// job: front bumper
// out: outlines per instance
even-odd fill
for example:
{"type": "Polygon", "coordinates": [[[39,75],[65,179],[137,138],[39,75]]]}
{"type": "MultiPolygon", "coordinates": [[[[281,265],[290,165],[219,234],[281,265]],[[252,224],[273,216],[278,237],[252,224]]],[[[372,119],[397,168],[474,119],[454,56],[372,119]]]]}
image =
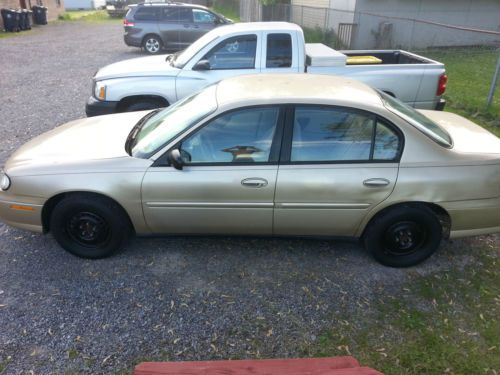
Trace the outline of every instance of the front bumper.
{"type": "Polygon", "coordinates": [[[117,108],[118,102],[112,101],[100,101],[91,96],[87,101],[85,110],[88,117],[90,117],[110,114],[117,113],[117,108]]]}
{"type": "Polygon", "coordinates": [[[31,231],[42,233],[43,232],[42,217],[42,212],[43,204],[37,204],[4,200],[0,200],[0,221],[1,221],[10,226],[31,231]]]}

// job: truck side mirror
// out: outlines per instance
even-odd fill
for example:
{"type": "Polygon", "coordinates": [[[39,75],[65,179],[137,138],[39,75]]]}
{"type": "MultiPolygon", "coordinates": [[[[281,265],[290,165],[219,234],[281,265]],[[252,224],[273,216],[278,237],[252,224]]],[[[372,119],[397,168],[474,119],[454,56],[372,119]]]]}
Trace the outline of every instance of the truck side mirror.
{"type": "Polygon", "coordinates": [[[168,158],[173,167],[179,170],[182,170],[184,165],[184,162],[181,156],[179,149],[173,149],[170,153],[168,158]]]}
{"type": "Polygon", "coordinates": [[[193,67],[193,70],[203,71],[204,70],[210,70],[210,64],[208,60],[203,59],[203,60],[198,61],[193,67]]]}

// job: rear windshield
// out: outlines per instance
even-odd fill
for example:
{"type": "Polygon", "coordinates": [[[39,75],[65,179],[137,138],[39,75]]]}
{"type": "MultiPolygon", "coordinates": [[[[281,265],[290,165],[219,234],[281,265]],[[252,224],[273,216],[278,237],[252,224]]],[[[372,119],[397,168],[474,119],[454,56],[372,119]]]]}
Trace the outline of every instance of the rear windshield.
{"type": "Polygon", "coordinates": [[[379,95],[380,95],[385,107],[392,112],[408,122],[439,144],[450,149],[453,143],[451,137],[448,132],[424,115],[408,105],[389,95],[378,90],[379,95]]]}

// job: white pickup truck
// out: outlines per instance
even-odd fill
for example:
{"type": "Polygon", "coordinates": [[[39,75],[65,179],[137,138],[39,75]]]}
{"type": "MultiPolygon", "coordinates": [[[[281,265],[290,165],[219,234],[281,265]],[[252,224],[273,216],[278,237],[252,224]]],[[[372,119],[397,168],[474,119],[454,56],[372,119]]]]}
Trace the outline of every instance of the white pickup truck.
{"type": "Polygon", "coordinates": [[[86,105],[86,112],[88,116],[165,107],[209,84],[231,76],[258,73],[310,73],[348,76],[364,82],[393,96],[417,108],[428,109],[443,109],[444,103],[441,97],[447,85],[444,64],[401,50],[337,51],[321,44],[305,44],[302,28],[294,24],[281,22],[261,22],[257,23],[240,23],[219,27],[207,33],[181,53],[131,59],[109,65],[99,70],[93,78],[93,92],[86,105]]]}

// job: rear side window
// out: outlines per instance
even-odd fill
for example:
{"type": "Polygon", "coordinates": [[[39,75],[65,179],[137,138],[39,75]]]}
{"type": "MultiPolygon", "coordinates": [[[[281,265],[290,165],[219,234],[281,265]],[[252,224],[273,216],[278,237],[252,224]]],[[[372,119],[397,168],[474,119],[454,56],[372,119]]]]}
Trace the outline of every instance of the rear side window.
{"type": "Polygon", "coordinates": [[[179,23],[186,22],[193,22],[193,18],[191,9],[185,8],[170,8],[166,7],[168,8],[164,8],[163,16],[163,20],[171,22],[175,22],[179,23]]]}
{"type": "Polygon", "coordinates": [[[392,161],[397,159],[400,149],[400,137],[391,127],[379,120],[372,114],[340,108],[311,107],[307,106],[296,108],[294,121],[290,162],[336,162],[349,161],[354,162],[385,161],[392,161]]]}
{"type": "Polygon", "coordinates": [[[159,9],[155,7],[140,7],[135,14],[134,17],[137,20],[156,20],[158,19],[159,9]]]}
{"type": "Polygon", "coordinates": [[[266,67],[270,68],[291,67],[292,63],[292,42],[290,34],[269,34],[267,38],[267,50],[266,67]]]}

